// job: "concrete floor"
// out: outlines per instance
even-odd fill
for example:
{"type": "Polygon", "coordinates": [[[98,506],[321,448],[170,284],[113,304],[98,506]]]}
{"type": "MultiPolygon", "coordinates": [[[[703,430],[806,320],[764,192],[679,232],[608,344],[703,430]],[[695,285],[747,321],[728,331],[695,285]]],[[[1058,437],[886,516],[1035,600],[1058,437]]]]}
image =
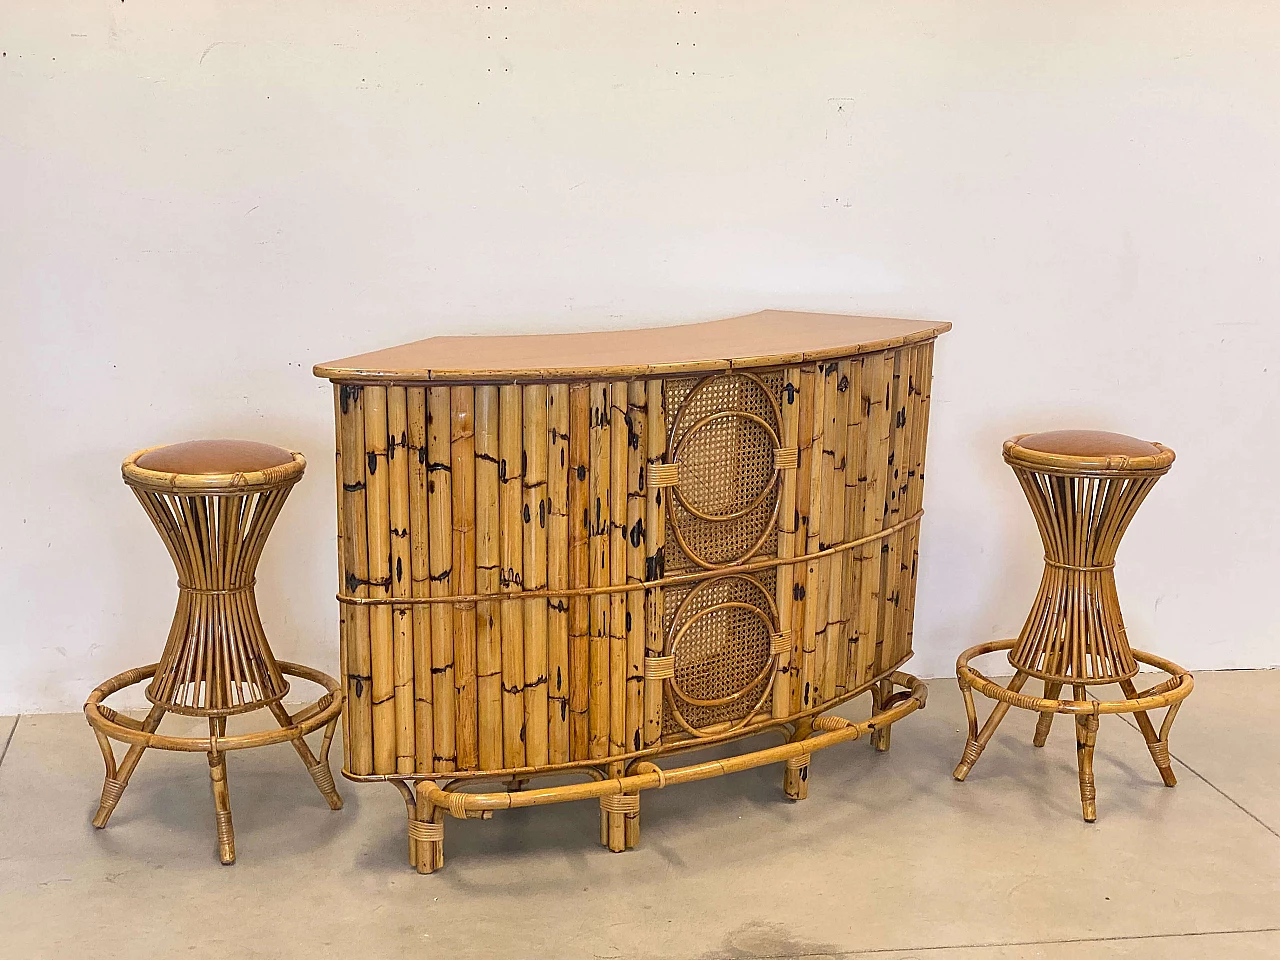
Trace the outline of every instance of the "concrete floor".
{"type": "Polygon", "coordinates": [[[347,808],[331,813],[288,745],[232,755],[229,766],[240,863],[228,868],[217,863],[207,768],[202,756],[148,752],[106,831],[90,828],[102,776],[98,749],[80,714],[0,718],[0,958],[192,958],[463,957],[506,958],[802,958],[871,956],[885,960],[1280,957],[1280,686],[1280,671],[1203,673],[1173,732],[1177,789],[1163,788],[1138,733],[1119,718],[1103,718],[1096,763],[1100,820],[1092,826],[1080,821],[1071,723],[1060,717],[1047,749],[1030,747],[1034,718],[1014,710],[965,785],[949,777],[964,743],[962,704],[953,681],[935,680],[928,709],[897,726],[891,753],[876,756],[864,741],[815,754],[808,801],[791,805],[780,796],[780,766],[643,794],[641,846],[622,856],[597,847],[597,805],[581,803],[500,814],[491,821],[448,822],[445,870],[432,877],[417,877],[406,864],[403,804],[391,786],[340,783],[347,808]]]}

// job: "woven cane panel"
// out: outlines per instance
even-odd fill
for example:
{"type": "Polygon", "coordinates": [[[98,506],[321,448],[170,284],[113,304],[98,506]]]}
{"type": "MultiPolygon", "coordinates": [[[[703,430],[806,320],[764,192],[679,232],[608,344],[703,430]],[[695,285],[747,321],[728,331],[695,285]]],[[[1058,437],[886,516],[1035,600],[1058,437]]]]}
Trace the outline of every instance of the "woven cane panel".
{"type": "Polygon", "coordinates": [[[685,722],[697,729],[742,719],[751,712],[772,676],[772,670],[760,679],[771,659],[770,636],[778,629],[770,598],[776,585],[773,570],[758,576],[731,576],[704,582],[688,589],[667,592],[665,622],[668,646],[675,660],[675,676],[669,689],[665,729],[673,732],[681,728],[670,714],[672,697],[685,722]],[[733,698],[723,704],[694,704],[688,700],[719,700],[733,698]],[[732,603],[749,604],[752,610],[721,605],[732,603]],[[693,621],[691,628],[677,639],[680,628],[693,621]],[[678,623],[675,612],[682,607],[678,623]]]}
{"type": "MultiPolygon", "coordinates": [[[[776,404],[785,379],[781,372],[769,372],[757,378],[739,374],[719,375],[707,378],[682,378],[667,382],[667,403],[670,451],[679,450],[680,475],[679,496],[671,499],[672,521],[689,549],[709,564],[727,564],[746,556],[767,532],[756,555],[776,554],[776,525],[774,514],[778,493],[775,481],[774,453],[780,428],[776,404]],[[694,514],[727,518],[707,520],[694,514]],[[722,415],[703,424],[698,422],[717,415],[722,415]],[[738,416],[722,416],[727,413],[745,414],[738,416]]],[[[698,565],[682,551],[674,535],[668,539],[667,568],[673,571],[693,569],[698,565]]]]}

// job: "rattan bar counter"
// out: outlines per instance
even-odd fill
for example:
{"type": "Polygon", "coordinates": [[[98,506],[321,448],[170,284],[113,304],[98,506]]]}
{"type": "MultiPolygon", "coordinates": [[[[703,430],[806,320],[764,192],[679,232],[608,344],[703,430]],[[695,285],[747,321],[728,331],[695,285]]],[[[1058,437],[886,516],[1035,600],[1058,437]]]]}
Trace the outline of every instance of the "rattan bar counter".
{"type": "Polygon", "coordinates": [[[639,840],[639,792],[776,762],[785,764],[784,791],[792,800],[805,798],[812,751],[866,735],[887,750],[891,724],[925,704],[925,685],[901,671],[911,648],[934,340],[949,323],[769,311],[710,323],[613,332],[509,337],[440,337],[316,366],[315,374],[335,382],[345,774],[351,780],[392,782],[408,804],[410,861],[424,874],[443,864],[444,816],[488,818],[493,811],[591,797],[601,804],[601,842],[620,852],[639,840]],[[679,753],[764,732],[779,733],[782,742],[710,762],[680,764],[679,753]],[[863,693],[872,699],[871,719],[856,724],[826,712],[863,693]],[[580,773],[583,783],[529,788],[536,776],[580,773]]]}

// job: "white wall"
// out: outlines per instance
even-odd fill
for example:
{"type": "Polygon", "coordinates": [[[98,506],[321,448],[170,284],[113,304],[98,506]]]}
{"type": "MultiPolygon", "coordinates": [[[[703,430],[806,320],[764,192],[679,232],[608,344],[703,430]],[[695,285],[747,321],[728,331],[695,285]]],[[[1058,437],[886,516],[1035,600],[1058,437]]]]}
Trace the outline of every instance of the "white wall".
{"type": "Polygon", "coordinates": [[[1000,440],[1016,431],[1072,425],[1117,429],[1173,445],[1180,459],[1137,517],[1121,555],[1120,586],[1133,640],[1200,669],[1277,664],[1277,404],[1280,190],[1280,14],[1272,4],[1159,2],[564,2],[505,3],[7,0],[0,7],[0,340],[6,374],[0,445],[0,712],[76,709],[98,680],[158,654],[176,595],[168,556],[117,474],[120,458],[135,447],[193,437],[235,435],[296,446],[313,458],[269,545],[259,579],[264,618],[280,656],[337,666],[331,400],[312,363],[438,333],[544,331],[702,320],[772,306],[949,319],[956,327],[939,345],[915,667],[923,675],[948,675],[959,647],[1017,631],[1038,581],[1039,542],[1018,488],[999,456],[1000,440]]]}

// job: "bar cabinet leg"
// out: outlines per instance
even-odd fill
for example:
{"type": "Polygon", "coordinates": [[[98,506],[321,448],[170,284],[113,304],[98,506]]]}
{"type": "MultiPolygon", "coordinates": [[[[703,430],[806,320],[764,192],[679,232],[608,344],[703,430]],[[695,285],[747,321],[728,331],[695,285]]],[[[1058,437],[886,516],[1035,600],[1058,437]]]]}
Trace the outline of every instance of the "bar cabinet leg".
{"type": "Polygon", "coordinates": [[[443,867],[444,863],[444,849],[443,851],[445,809],[432,804],[427,798],[424,791],[419,790],[417,796],[417,819],[409,821],[411,845],[416,843],[416,866],[419,874],[430,874],[443,867]]]}
{"type": "MultiPolygon", "coordinates": [[[[1011,705],[1003,701],[997,702],[980,732],[975,734],[976,718],[972,700],[972,691],[962,682],[961,686],[966,702],[966,709],[969,716],[970,734],[961,760],[953,773],[953,777],[958,781],[964,780],[980,756],[1001,722],[1009,711],[1011,705]]],[[[1012,693],[1018,693],[1028,680],[1028,675],[1020,670],[1009,683],[1007,689],[1012,693]]]]}
{"type": "MultiPolygon", "coordinates": [[[[892,679],[884,678],[873,691],[873,710],[880,712],[893,694],[893,683],[892,679]]],[[[871,742],[875,751],[882,753],[889,751],[891,744],[891,736],[892,724],[887,724],[874,730],[871,737],[871,742]]]]}
{"type": "MultiPolygon", "coordinates": [[[[1167,741],[1157,733],[1146,711],[1135,711],[1134,716],[1146,742],[1152,757],[1157,766],[1164,784],[1170,787],[1176,786],[1177,780],[1172,770],[1167,741]]],[[[1138,692],[1131,679],[1119,682],[1126,699],[1138,699],[1138,692]]]]}
{"type": "MultiPolygon", "coordinates": [[[[1032,743],[1036,747],[1043,747],[1047,741],[1054,716],[1053,710],[1040,713],[1032,743]]],[[[1059,698],[1062,685],[1062,682],[1045,680],[1044,685],[1044,699],[1055,700],[1059,698]]]]}
{"type": "MultiPolygon", "coordinates": [[[[99,732],[98,737],[107,768],[101,795],[99,808],[92,821],[93,825],[100,829],[106,826],[146,747],[139,744],[131,745],[119,765],[115,764],[109,740],[99,732]]],[[[152,707],[143,723],[142,728],[145,733],[154,733],[166,711],[163,707],[157,705],[152,707]]]]}
{"type": "MultiPolygon", "coordinates": [[[[214,797],[219,856],[222,863],[228,865],[234,863],[236,859],[232,818],[226,768],[226,753],[219,750],[212,750],[208,755],[212,788],[214,797]]],[[[225,717],[210,717],[210,736],[217,738],[225,736],[226,721],[225,717]]]]}

